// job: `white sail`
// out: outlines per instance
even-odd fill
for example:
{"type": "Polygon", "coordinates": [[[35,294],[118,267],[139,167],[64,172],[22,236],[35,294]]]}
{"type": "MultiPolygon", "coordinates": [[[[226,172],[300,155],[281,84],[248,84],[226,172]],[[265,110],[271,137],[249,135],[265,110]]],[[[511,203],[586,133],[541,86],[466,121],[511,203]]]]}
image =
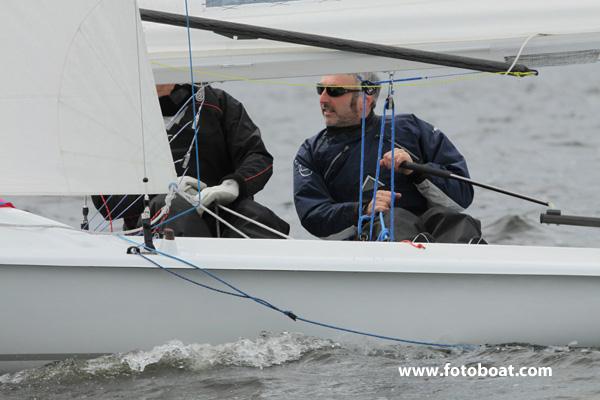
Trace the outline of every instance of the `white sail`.
{"type": "MultiPolygon", "coordinates": [[[[190,15],[253,25],[403,47],[502,61],[511,61],[527,38],[531,37],[524,49],[522,61],[528,66],[553,65],[597,61],[600,53],[600,3],[596,0],[549,0],[486,2],[475,0],[376,0],[372,1],[356,0],[301,0],[269,4],[256,4],[222,7],[205,7],[202,2],[189,2],[190,15]]],[[[317,75],[331,73],[366,71],[394,71],[429,68],[434,66],[404,61],[257,39],[234,40],[211,32],[193,30],[191,40],[196,80],[219,81],[317,75]]],[[[148,42],[150,58],[157,82],[190,81],[187,29],[144,22],[148,42]]],[[[140,0],[141,8],[185,14],[185,3],[171,0],[140,0]]]]}
{"type": "Polygon", "coordinates": [[[174,168],[159,108],[151,70],[148,61],[138,11],[134,0],[51,0],[28,2],[17,0],[3,0],[0,15],[0,45],[3,63],[0,75],[0,119],[1,123],[0,192],[5,195],[65,195],[107,193],[144,193],[143,177],[149,177],[148,192],[153,193],[165,192],[174,177],[174,168]]]}

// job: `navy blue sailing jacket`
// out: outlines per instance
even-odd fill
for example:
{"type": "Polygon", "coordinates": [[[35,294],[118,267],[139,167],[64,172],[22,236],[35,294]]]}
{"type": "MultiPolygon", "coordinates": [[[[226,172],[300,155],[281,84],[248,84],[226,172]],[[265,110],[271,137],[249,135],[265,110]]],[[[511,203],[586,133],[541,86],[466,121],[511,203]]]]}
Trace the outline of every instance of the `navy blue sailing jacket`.
{"type": "MultiPolygon", "coordinates": [[[[337,128],[329,127],[303,142],[294,161],[294,198],[296,210],[303,226],[314,236],[331,239],[348,239],[356,233],[359,205],[359,186],[363,191],[363,206],[371,202],[373,185],[366,180],[360,181],[361,139],[361,125],[351,127],[337,128]]],[[[403,114],[395,117],[395,147],[405,149],[416,162],[447,170],[458,175],[469,177],[466,161],[457,149],[442,132],[411,114],[403,114]]],[[[444,206],[460,211],[469,206],[473,199],[473,189],[470,184],[438,177],[424,177],[414,173],[409,176],[395,171],[395,184],[394,191],[402,195],[394,204],[419,215],[432,206],[444,206]]],[[[372,114],[366,119],[364,176],[375,178],[378,161],[378,144],[382,117],[372,114]]],[[[380,189],[390,190],[390,171],[382,167],[378,185],[380,189]]],[[[391,149],[391,119],[387,118],[384,136],[383,154],[391,149]]]]}

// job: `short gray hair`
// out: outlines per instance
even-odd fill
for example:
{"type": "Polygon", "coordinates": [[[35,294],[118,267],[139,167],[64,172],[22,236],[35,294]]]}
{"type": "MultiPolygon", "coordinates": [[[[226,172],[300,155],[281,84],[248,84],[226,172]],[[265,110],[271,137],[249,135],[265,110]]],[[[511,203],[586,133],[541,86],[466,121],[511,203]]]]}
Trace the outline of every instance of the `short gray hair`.
{"type": "MultiPolygon", "coordinates": [[[[359,84],[365,81],[368,81],[372,83],[378,82],[380,79],[376,73],[372,72],[363,72],[357,73],[352,74],[356,80],[359,84]]],[[[378,86],[373,87],[373,92],[372,96],[373,98],[372,109],[374,109],[376,105],[379,94],[381,89],[381,85],[376,85],[378,86]]]]}

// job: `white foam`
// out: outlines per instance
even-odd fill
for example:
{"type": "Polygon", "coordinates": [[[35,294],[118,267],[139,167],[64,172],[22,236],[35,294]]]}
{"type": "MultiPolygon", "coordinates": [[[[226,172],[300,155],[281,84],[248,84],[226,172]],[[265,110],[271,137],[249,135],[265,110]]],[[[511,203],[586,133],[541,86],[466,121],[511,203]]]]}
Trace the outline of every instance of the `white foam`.
{"type": "Polygon", "coordinates": [[[174,340],[149,350],[138,350],[125,353],[113,354],[87,360],[67,360],[47,365],[43,367],[0,376],[0,383],[13,384],[39,382],[59,378],[114,377],[122,374],[141,373],[151,366],[169,369],[175,368],[196,371],[221,366],[238,366],[256,368],[265,368],[297,360],[310,351],[338,346],[334,342],[302,335],[284,332],[276,335],[264,333],[256,339],[240,339],[236,342],[219,345],[201,344],[185,344],[178,340],[174,340]]]}

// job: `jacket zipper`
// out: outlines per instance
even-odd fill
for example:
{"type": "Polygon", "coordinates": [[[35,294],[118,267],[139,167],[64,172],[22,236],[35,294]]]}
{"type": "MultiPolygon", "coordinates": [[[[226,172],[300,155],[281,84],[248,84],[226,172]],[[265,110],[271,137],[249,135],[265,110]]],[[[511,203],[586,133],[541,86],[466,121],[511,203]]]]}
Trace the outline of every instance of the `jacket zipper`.
{"type": "MultiPolygon", "coordinates": [[[[405,147],[401,145],[396,141],[395,140],[394,144],[396,148],[404,150],[410,155],[413,160],[413,162],[420,163],[421,163],[421,159],[416,155],[405,147]]],[[[388,143],[391,144],[391,138],[385,137],[384,136],[384,140],[388,143]]],[[[381,134],[376,134],[374,138],[379,139],[380,135],[381,134]]]]}
{"type": "Polygon", "coordinates": [[[336,155],[328,167],[323,176],[324,181],[325,180],[330,172],[331,172],[332,168],[336,162],[345,152],[349,150],[350,146],[348,145],[346,145],[342,151],[336,155]]]}

